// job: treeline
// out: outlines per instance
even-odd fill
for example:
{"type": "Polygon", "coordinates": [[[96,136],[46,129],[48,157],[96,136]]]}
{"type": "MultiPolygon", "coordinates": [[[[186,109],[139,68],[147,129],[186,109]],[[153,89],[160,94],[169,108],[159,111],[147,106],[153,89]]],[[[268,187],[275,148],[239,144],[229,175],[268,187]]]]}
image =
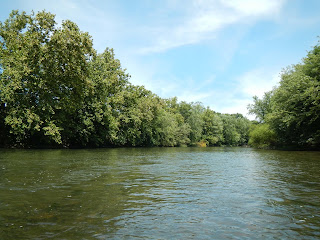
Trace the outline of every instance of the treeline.
{"type": "Polygon", "coordinates": [[[300,63],[289,67],[281,72],[281,78],[280,85],[269,92],[265,93],[262,99],[254,97],[254,103],[248,106],[249,112],[256,115],[258,122],[252,126],[250,133],[250,145],[258,147],[282,147],[286,148],[289,147],[297,149],[320,149],[320,44],[320,40],[318,43],[307,55],[300,63]]]}
{"type": "Polygon", "coordinates": [[[251,122],[240,114],[219,114],[208,108],[203,107],[201,103],[178,102],[177,98],[163,99],[142,87],[130,84],[129,76],[115,57],[113,50],[108,48],[103,53],[99,54],[94,50],[91,37],[87,33],[81,32],[76,24],[70,21],[65,21],[58,28],[53,14],[43,11],[36,14],[28,15],[24,12],[13,11],[5,22],[0,24],[0,146],[33,147],[45,146],[50,147],[93,147],[116,146],[170,146],[193,145],[245,145],[248,141],[248,133],[251,122]]]}

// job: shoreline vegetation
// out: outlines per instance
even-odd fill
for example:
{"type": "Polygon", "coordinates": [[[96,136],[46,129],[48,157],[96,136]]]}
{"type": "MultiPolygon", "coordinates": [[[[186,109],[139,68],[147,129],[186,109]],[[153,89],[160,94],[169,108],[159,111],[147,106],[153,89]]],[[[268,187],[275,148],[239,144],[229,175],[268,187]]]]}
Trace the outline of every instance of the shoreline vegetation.
{"type": "Polygon", "coordinates": [[[296,149],[320,149],[320,47],[318,43],[301,62],[286,69],[281,73],[280,85],[264,95],[262,99],[254,97],[254,102],[248,106],[249,113],[255,114],[257,121],[251,121],[240,114],[222,114],[203,106],[200,102],[178,102],[176,97],[164,99],[141,86],[132,85],[129,81],[130,76],[115,57],[113,49],[107,48],[103,53],[99,53],[93,48],[92,39],[88,33],[80,31],[76,24],[68,20],[62,22],[61,26],[57,26],[54,15],[44,11],[28,15],[24,12],[13,11],[5,22],[0,22],[0,147],[11,148],[84,148],[162,146],[166,147],[183,146],[249,146],[268,149],[289,147],[296,149]]]}

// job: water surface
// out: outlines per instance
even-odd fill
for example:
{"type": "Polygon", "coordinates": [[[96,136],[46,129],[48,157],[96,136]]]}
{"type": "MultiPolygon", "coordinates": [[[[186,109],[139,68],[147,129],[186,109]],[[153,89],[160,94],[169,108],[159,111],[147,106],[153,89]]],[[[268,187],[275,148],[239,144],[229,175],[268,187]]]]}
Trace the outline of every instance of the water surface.
{"type": "Polygon", "coordinates": [[[64,150],[0,150],[0,239],[315,239],[320,238],[320,152],[297,152],[257,150],[245,148],[120,148],[118,149],[64,150]]]}

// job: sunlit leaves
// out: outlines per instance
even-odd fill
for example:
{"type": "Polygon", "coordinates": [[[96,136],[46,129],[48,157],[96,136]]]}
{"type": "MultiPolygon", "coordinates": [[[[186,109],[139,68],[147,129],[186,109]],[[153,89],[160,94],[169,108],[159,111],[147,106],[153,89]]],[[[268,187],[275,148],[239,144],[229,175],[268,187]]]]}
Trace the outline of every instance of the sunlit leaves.
{"type": "Polygon", "coordinates": [[[270,131],[274,131],[277,137],[277,145],[290,146],[320,148],[320,66],[320,46],[318,44],[310,51],[301,64],[295,65],[284,70],[281,75],[280,85],[271,92],[265,94],[263,99],[254,98],[254,104],[249,106],[249,111],[257,116],[257,118],[268,124],[257,128],[252,134],[251,144],[260,144],[255,136],[260,134],[264,132],[270,137],[269,142],[273,142],[274,135],[267,134],[269,131],[266,126],[270,126],[270,131]],[[259,134],[257,133],[259,129],[259,134]]]}
{"type": "Polygon", "coordinates": [[[70,121],[66,118],[71,114],[76,114],[77,110],[83,101],[87,84],[88,66],[89,58],[95,54],[90,36],[86,33],[82,33],[76,25],[69,21],[64,22],[61,28],[56,27],[54,15],[43,11],[36,14],[27,15],[23,12],[13,11],[9,18],[0,25],[1,46],[0,51],[0,63],[2,70],[0,84],[1,88],[0,99],[5,105],[5,124],[11,127],[10,132],[26,144],[30,143],[34,137],[33,130],[41,132],[43,139],[60,144],[61,140],[60,134],[62,129],[67,129],[70,121]],[[53,122],[59,126],[55,128],[53,122]]]}
{"type": "Polygon", "coordinates": [[[275,146],[277,142],[277,137],[276,133],[272,130],[268,124],[264,123],[265,124],[253,125],[251,128],[251,130],[249,136],[250,137],[249,144],[250,145],[254,147],[263,148],[269,148],[275,146]]]}
{"type": "Polygon", "coordinates": [[[237,115],[222,115],[203,107],[201,103],[194,103],[178,102],[177,98],[167,99],[162,99],[146,89],[142,86],[134,86],[129,83],[130,76],[115,57],[113,49],[107,48],[103,53],[99,54],[93,49],[92,40],[89,34],[81,31],[76,24],[68,20],[62,22],[61,27],[56,24],[54,15],[44,11],[29,15],[24,12],[13,11],[7,20],[0,25],[0,144],[16,146],[96,147],[113,146],[176,146],[195,145],[199,143],[211,145],[239,145],[246,144],[247,138],[247,120],[237,115]]]}

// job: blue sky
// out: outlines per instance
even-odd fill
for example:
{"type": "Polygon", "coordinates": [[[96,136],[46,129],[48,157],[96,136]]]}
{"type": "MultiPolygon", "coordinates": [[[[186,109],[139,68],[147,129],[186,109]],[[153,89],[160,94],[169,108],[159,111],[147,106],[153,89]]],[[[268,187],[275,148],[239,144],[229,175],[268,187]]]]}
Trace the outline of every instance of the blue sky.
{"type": "Polygon", "coordinates": [[[131,76],[131,83],[138,85],[143,85],[161,97],[166,98],[177,96],[179,101],[199,101],[217,112],[226,113],[238,113],[247,114],[247,105],[252,102],[252,95],[262,96],[264,92],[271,90],[279,81],[279,74],[284,67],[298,63],[317,42],[320,34],[320,0],[163,0],[159,1],[151,0],[71,0],[13,0],[7,1],[1,0],[0,21],[4,21],[13,9],[28,12],[45,10],[55,14],[58,23],[65,19],[69,19],[77,23],[81,30],[89,32],[93,39],[95,49],[101,52],[107,47],[114,48],[116,55],[131,76]]]}

